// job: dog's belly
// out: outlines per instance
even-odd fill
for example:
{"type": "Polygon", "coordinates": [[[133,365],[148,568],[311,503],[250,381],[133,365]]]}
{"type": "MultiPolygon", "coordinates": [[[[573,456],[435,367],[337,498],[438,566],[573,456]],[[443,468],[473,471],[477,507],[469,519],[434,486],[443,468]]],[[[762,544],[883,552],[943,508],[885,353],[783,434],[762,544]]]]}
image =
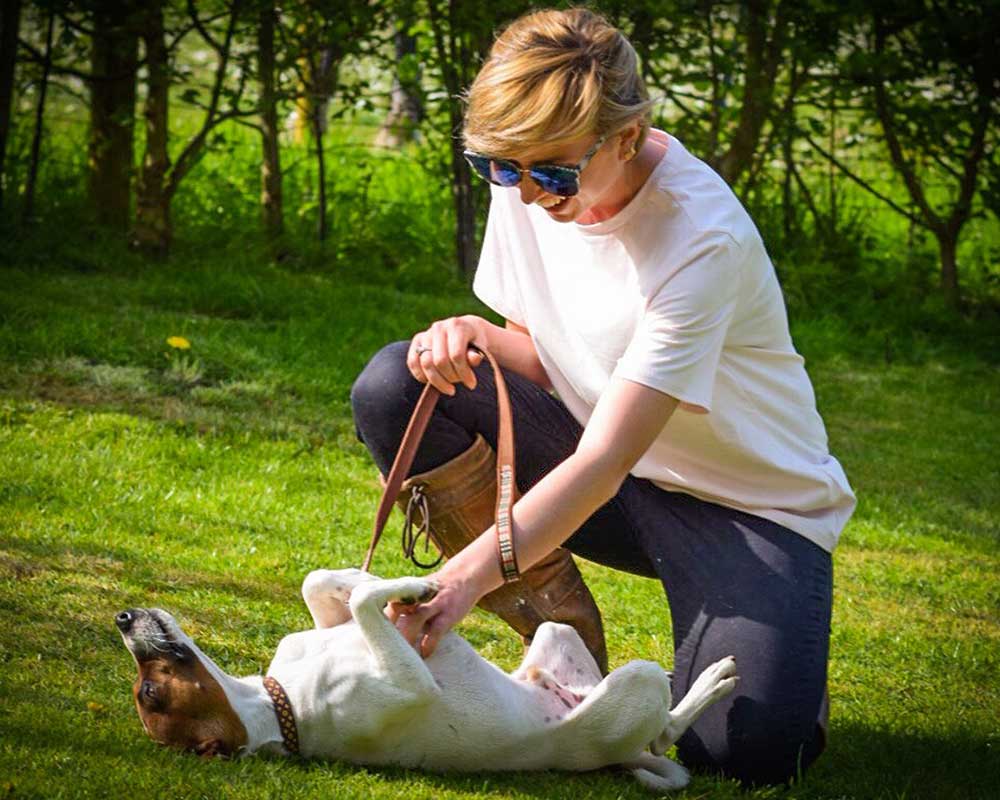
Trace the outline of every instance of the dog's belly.
{"type": "Polygon", "coordinates": [[[307,631],[285,639],[269,670],[289,692],[299,725],[303,754],[312,757],[342,759],[356,763],[390,764],[440,770],[531,769],[551,763],[552,735],[565,707],[537,684],[516,680],[480,656],[462,637],[449,633],[426,663],[441,692],[427,703],[412,705],[400,696],[400,713],[376,728],[366,723],[366,709],[398,691],[373,672],[370,652],[355,625],[343,625],[331,629],[307,631]]]}

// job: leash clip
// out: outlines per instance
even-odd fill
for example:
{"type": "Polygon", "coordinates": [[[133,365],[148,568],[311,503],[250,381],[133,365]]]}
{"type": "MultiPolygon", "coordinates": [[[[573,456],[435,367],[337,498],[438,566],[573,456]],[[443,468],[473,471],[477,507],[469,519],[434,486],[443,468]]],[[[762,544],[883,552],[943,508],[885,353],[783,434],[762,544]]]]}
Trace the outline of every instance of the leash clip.
{"type": "Polygon", "coordinates": [[[430,516],[427,498],[422,484],[414,484],[411,489],[411,494],[407,502],[401,540],[402,548],[404,556],[417,566],[423,569],[432,569],[438,566],[443,559],[444,555],[440,550],[436,560],[432,563],[421,563],[416,554],[416,547],[421,537],[424,537],[424,553],[429,553],[431,538],[429,522],[430,516]],[[419,522],[414,530],[415,514],[419,514],[419,522]]]}

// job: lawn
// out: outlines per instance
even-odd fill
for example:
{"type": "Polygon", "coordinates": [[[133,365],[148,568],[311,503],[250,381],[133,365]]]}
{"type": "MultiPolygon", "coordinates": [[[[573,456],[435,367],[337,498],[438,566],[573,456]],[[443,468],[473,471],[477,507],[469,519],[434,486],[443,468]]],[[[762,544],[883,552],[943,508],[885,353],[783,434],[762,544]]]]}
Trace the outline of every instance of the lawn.
{"type": "MultiPolygon", "coordinates": [[[[424,294],[381,285],[363,275],[267,265],[233,251],[208,257],[180,248],[169,263],[150,266],[94,247],[58,264],[19,256],[3,265],[0,316],[0,798],[95,798],[122,795],[179,798],[639,798],[647,796],[625,773],[458,775],[261,759],[212,763],[158,748],[145,738],[131,702],[134,667],[112,623],[115,612],[135,604],[169,609],[224,669],[241,675],[263,671],[280,636],[310,624],[297,590],[309,569],[360,564],[378,495],[375,471],[353,433],[347,397],[354,376],[381,343],[408,336],[432,319],[479,308],[460,287],[442,286],[424,294]],[[169,336],[187,337],[191,350],[172,350],[169,336]]],[[[823,759],[790,790],[757,790],[752,798],[987,798],[1000,792],[1000,372],[989,358],[943,350],[905,361],[827,341],[822,321],[797,318],[794,329],[814,381],[831,442],[859,493],[859,507],[835,555],[836,589],[830,672],[832,742],[823,759]]],[[[659,584],[585,564],[583,568],[604,613],[612,667],[639,656],[671,665],[670,624],[659,584]]],[[[460,629],[485,656],[510,669],[518,662],[519,644],[500,624],[476,611],[460,629]]],[[[699,775],[680,798],[744,797],[735,784],[699,775]]],[[[409,572],[390,531],[375,559],[384,576],[409,572]]]]}

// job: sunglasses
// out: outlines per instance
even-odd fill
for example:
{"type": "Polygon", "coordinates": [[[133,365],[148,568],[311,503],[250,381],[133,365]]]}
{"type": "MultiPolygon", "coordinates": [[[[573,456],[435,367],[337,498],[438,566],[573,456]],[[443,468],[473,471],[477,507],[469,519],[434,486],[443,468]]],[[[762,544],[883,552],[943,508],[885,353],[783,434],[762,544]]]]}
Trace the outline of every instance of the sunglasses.
{"type": "Polygon", "coordinates": [[[464,156],[477,175],[495,185],[506,187],[518,186],[525,172],[546,193],[566,197],[576,195],[580,188],[579,182],[580,174],[607,139],[607,135],[599,138],[576,166],[552,164],[536,164],[524,169],[514,160],[495,158],[470,151],[465,151],[464,156]]]}

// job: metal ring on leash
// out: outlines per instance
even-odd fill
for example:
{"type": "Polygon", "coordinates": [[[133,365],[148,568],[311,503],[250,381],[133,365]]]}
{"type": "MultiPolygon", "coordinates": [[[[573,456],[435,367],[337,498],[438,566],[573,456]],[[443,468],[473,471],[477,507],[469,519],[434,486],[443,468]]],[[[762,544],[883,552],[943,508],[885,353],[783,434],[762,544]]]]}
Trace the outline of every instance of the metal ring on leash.
{"type": "Polygon", "coordinates": [[[424,552],[428,554],[432,540],[430,535],[429,520],[430,516],[427,499],[422,485],[416,484],[411,489],[411,495],[408,500],[402,532],[402,549],[405,556],[417,566],[423,569],[432,569],[440,564],[444,556],[443,552],[439,552],[438,558],[432,563],[421,563],[416,554],[416,547],[421,537],[424,536],[424,552]],[[420,520],[414,533],[414,515],[418,511],[420,515],[420,520]]]}

